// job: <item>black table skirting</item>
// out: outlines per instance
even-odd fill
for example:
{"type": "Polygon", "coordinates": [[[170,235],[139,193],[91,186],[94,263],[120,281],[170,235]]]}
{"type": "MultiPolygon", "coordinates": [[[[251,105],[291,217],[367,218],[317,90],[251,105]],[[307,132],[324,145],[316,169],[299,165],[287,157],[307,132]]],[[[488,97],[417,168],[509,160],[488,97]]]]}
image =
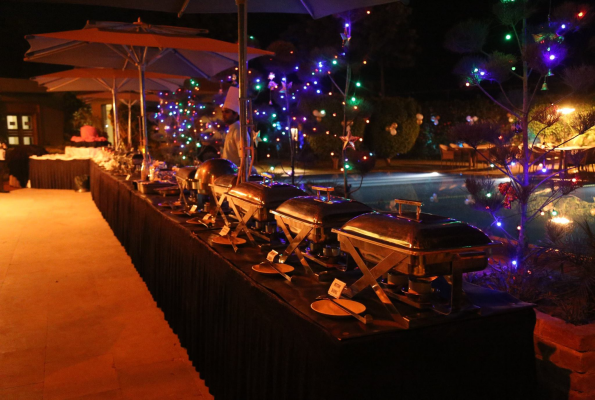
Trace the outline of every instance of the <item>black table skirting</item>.
{"type": "Polygon", "coordinates": [[[113,177],[91,162],[91,191],[95,203],[130,256],[168,322],[186,349],[192,362],[217,400],[354,399],[427,399],[437,397],[444,399],[529,399],[534,388],[533,310],[525,307],[420,329],[399,330],[375,308],[372,295],[365,302],[375,319],[373,326],[365,326],[352,319],[331,319],[314,313],[309,307],[315,295],[325,293],[329,284],[289,283],[278,276],[262,276],[251,271],[250,266],[265,258],[254,249],[245,246],[239,254],[208,242],[212,231],[192,233],[192,226],[153,204],[164,198],[141,195],[122,177],[113,177]]]}
{"type": "Polygon", "coordinates": [[[31,187],[38,189],[75,189],[75,176],[90,175],[90,160],[43,160],[29,159],[29,178],[31,182],[31,187]]]}

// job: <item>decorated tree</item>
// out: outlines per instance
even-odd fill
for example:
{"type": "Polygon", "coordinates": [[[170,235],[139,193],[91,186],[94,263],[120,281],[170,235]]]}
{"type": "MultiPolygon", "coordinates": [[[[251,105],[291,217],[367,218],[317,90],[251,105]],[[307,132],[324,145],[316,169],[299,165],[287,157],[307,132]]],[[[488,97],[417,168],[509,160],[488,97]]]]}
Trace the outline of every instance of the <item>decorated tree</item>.
{"type": "Polygon", "coordinates": [[[566,84],[572,92],[590,89],[595,83],[595,69],[591,66],[571,66],[561,70],[568,51],[565,38],[589,23],[591,12],[588,7],[566,3],[548,14],[546,24],[530,25],[529,18],[535,15],[535,5],[529,0],[501,0],[493,9],[496,16],[506,30],[504,40],[516,45],[516,55],[488,50],[489,25],[478,21],[467,21],[453,28],[446,36],[445,46],[450,50],[467,55],[456,67],[455,72],[461,76],[466,87],[477,89],[508,113],[510,122],[503,124],[491,121],[465,123],[453,127],[453,138],[466,142],[477,150],[481,142],[493,145],[489,152],[477,151],[480,156],[510,179],[496,187],[492,180],[467,179],[467,187],[477,208],[490,212],[503,233],[516,243],[516,254],[520,264],[528,254],[527,223],[544,214],[559,199],[580,185],[581,179],[568,167],[552,170],[546,166],[546,160],[561,147],[584,134],[595,125],[595,112],[591,110],[575,114],[566,121],[562,111],[567,95],[549,94],[548,85],[556,79],[566,84]],[[497,214],[503,208],[517,208],[520,219],[519,225],[507,230],[497,214]],[[544,134],[563,121],[573,127],[570,135],[560,136],[552,143],[544,139],[544,134]],[[537,101],[540,97],[545,99],[541,105],[537,101]]]}
{"type": "MultiPolygon", "coordinates": [[[[187,85],[173,92],[159,92],[161,103],[158,107],[159,111],[154,118],[157,123],[157,128],[151,136],[157,142],[163,143],[159,148],[166,158],[177,163],[186,165],[191,164],[200,159],[203,152],[203,145],[222,138],[220,131],[224,128],[217,112],[221,94],[215,96],[209,95],[205,97],[200,92],[200,85],[198,81],[191,79],[187,85]]],[[[218,155],[210,150],[208,159],[218,155]]]]}

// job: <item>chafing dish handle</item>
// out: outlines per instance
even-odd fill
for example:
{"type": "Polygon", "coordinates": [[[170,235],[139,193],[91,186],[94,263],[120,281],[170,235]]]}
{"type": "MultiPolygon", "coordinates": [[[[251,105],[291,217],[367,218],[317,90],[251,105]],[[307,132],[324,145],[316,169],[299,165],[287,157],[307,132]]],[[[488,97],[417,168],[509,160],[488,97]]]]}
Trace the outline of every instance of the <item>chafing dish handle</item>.
{"type": "Polygon", "coordinates": [[[317,191],[317,196],[316,200],[321,201],[320,194],[321,191],[326,191],[327,193],[327,201],[330,201],[331,197],[331,196],[330,192],[334,191],[334,188],[333,187],[313,186],[312,187],[313,190],[317,191]]]}
{"type": "Polygon", "coordinates": [[[272,182],[273,184],[274,177],[272,174],[263,172],[261,175],[263,177],[262,184],[266,186],[268,186],[266,183],[266,182],[267,177],[270,181],[269,186],[272,182]]]}
{"type": "Polygon", "coordinates": [[[421,207],[423,204],[422,202],[411,200],[395,199],[395,205],[398,205],[398,213],[400,217],[402,214],[402,205],[411,205],[416,206],[416,218],[419,222],[419,219],[421,211],[421,207]]]}

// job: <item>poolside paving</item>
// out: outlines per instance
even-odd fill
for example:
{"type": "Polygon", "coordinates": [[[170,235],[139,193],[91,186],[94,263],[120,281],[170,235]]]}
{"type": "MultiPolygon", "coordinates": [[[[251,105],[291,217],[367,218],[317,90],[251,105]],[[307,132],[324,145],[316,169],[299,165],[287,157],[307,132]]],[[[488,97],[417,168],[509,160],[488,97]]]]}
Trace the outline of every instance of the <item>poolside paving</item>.
{"type": "Polygon", "coordinates": [[[188,359],[187,353],[167,323],[126,253],[93,203],[90,194],[64,190],[19,189],[7,194],[0,193],[0,400],[59,399],[213,399],[188,359]]]}

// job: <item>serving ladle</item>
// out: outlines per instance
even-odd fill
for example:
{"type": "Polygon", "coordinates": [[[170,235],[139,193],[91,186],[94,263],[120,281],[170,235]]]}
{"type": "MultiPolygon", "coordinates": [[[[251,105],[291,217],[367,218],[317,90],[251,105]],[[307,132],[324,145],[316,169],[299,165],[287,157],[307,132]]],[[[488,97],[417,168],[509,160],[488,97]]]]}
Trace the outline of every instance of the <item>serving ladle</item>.
{"type": "Polygon", "coordinates": [[[363,316],[363,317],[358,314],[354,313],[353,311],[346,307],[340,304],[336,299],[331,296],[327,295],[322,295],[317,297],[316,298],[317,301],[322,300],[329,300],[340,308],[347,313],[355,318],[359,321],[364,324],[368,324],[373,322],[373,318],[371,315],[367,314],[363,316]]]}

